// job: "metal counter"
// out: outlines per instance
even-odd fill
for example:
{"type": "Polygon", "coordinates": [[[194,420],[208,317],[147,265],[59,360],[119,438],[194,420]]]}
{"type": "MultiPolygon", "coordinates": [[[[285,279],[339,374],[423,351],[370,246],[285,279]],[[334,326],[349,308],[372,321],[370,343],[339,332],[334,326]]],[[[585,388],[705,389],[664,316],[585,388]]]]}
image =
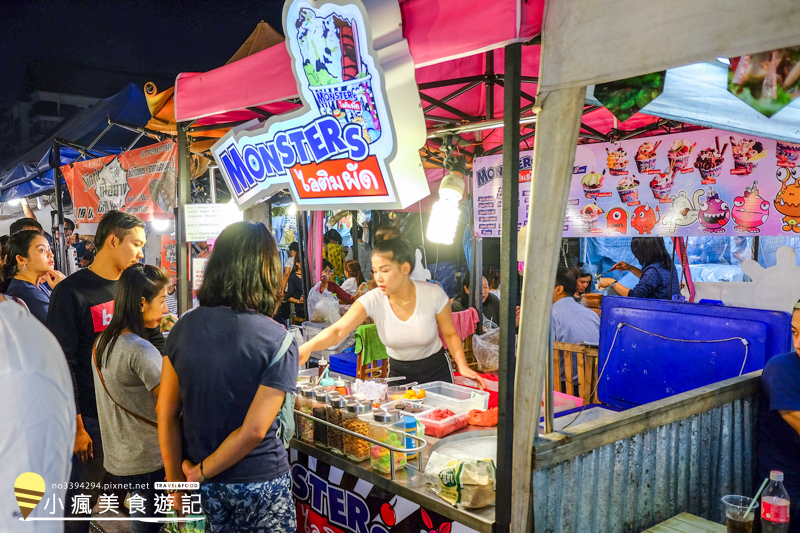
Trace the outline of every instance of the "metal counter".
{"type": "Polygon", "coordinates": [[[420,455],[419,463],[422,471],[417,469],[417,460],[409,461],[406,467],[396,474],[396,478],[393,482],[388,474],[375,473],[368,460],[360,463],[355,463],[345,458],[296,439],[291,440],[291,448],[330,465],[392,493],[481,533],[492,533],[495,520],[495,506],[490,506],[480,509],[456,509],[425,487],[424,470],[429,454],[436,449],[438,443],[445,442],[451,438],[478,431],[482,433],[489,432],[496,434],[496,429],[469,426],[443,439],[438,439],[426,436],[429,445],[420,455]]]}

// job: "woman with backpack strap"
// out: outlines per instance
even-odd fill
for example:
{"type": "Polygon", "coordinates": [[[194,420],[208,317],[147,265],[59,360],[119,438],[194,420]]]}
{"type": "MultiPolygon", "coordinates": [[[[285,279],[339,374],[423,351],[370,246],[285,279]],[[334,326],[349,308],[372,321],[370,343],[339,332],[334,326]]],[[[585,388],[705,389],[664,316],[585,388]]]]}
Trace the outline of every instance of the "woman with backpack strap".
{"type": "Polygon", "coordinates": [[[170,332],[163,368],[158,409],[159,435],[168,482],[199,481],[207,531],[271,531],[292,532],[296,531],[296,512],[293,498],[288,454],[282,439],[285,427],[278,419],[284,403],[296,390],[299,361],[297,344],[293,339],[287,344],[287,331],[271,318],[280,303],[281,268],[276,241],[264,225],[240,222],[227,227],[217,239],[207,265],[203,285],[198,294],[200,306],[182,316],[170,332]]]}

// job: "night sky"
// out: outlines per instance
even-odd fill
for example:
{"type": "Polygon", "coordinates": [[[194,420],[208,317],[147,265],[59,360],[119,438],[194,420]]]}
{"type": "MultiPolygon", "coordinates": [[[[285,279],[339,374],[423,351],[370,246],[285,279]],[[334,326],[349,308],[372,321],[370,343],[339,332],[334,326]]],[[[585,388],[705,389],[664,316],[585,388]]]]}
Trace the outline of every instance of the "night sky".
{"type": "Polygon", "coordinates": [[[150,74],[160,78],[173,79],[180,72],[207,71],[222,65],[231,57],[262,19],[281,31],[282,0],[196,0],[189,2],[142,0],[115,1],[111,0],[1,0],[0,5],[0,110],[21,98],[26,64],[31,60],[48,60],[67,61],[100,68],[150,74]]]}

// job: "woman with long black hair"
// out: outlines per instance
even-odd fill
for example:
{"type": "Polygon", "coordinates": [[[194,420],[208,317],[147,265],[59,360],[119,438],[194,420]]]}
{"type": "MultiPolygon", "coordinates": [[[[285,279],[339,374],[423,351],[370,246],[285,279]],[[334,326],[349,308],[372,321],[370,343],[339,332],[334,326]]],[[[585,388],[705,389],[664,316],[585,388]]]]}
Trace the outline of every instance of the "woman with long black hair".
{"type": "Polygon", "coordinates": [[[23,230],[10,237],[4,251],[7,255],[7,262],[5,266],[6,279],[8,283],[5,292],[8,296],[12,296],[22,300],[37,319],[46,324],[50,302],[51,292],[55,287],[65,276],[54,268],[54,256],[47,240],[41,232],[34,230],[23,230]]]}
{"type": "MultiPolygon", "coordinates": [[[[146,329],[157,327],[167,310],[165,300],[169,279],[163,271],[152,265],[135,264],[122,272],[116,287],[113,316],[108,326],[99,336],[94,347],[92,364],[105,470],[115,476],[119,482],[131,484],[132,500],[142,503],[140,517],[156,517],[154,483],[163,481],[165,474],[159,448],[156,408],[161,377],[162,357],[157,348],[148,341],[146,329]]],[[[131,533],[158,533],[160,524],[132,520],[131,533]]],[[[131,519],[138,515],[131,507],[131,519]]]]}
{"type": "Polygon", "coordinates": [[[282,275],[277,245],[270,231],[262,224],[239,222],[226,227],[215,242],[198,296],[200,306],[181,317],[168,336],[158,408],[160,443],[168,481],[199,482],[207,531],[278,531],[292,533],[296,528],[296,513],[287,451],[278,435],[279,422],[276,418],[288,392],[295,392],[299,365],[296,341],[286,346],[287,331],[271,318],[280,302],[282,275]]]}
{"type": "Polygon", "coordinates": [[[597,284],[600,289],[612,287],[622,296],[656,299],[671,300],[673,296],[680,294],[680,284],[677,271],[665,246],[662,237],[636,237],[631,240],[631,251],[642,267],[638,268],[623,261],[616,263],[611,270],[628,271],[640,278],[639,283],[631,289],[620,284],[613,278],[604,277],[599,280],[597,284]]]}

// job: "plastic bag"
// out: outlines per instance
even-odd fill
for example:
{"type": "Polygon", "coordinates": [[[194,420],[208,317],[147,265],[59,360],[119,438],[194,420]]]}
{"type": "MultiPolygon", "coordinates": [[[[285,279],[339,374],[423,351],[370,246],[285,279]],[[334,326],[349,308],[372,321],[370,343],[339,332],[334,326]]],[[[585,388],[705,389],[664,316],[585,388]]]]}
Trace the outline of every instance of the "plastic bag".
{"type": "Polygon", "coordinates": [[[432,452],[425,469],[425,478],[427,487],[433,492],[456,508],[481,508],[495,503],[496,480],[496,467],[494,461],[490,459],[475,459],[432,452]]]}
{"type": "Polygon", "coordinates": [[[475,334],[472,340],[473,354],[478,363],[478,367],[483,371],[493,371],[499,369],[499,346],[500,328],[492,329],[481,335],[475,334]]]}
{"type": "Polygon", "coordinates": [[[319,291],[319,282],[311,290],[308,297],[308,306],[311,314],[310,321],[315,322],[335,323],[340,317],[339,308],[339,301],[337,297],[327,289],[321,293],[319,291]]]}

